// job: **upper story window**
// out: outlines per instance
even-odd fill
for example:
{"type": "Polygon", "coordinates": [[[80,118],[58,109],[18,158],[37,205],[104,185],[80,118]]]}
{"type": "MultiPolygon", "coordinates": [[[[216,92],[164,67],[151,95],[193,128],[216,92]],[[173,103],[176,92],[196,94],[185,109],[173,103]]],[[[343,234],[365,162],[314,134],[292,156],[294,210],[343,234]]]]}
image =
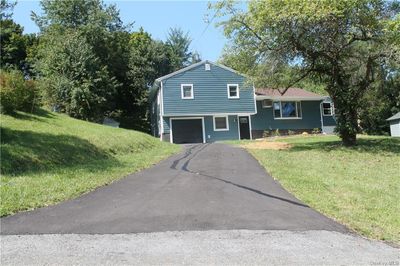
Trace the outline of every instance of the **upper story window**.
{"type": "Polygon", "coordinates": [[[332,103],[328,102],[323,102],[322,105],[323,111],[323,115],[326,116],[332,116],[334,113],[334,108],[332,103]]]}
{"type": "Polygon", "coordinates": [[[181,84],[181,98],[184,99],[194,99],[193,88],[193,84],[181,84]]]}
{"type": "Polygon", "coordinates": [[[237,84],[227,84],[227,86],[228,98],[231,99],[239,98],[239,85],[237,84]]]}
{"type": "Polygon", "coordinates": [[[281,101],[279,102],[274,102],[273,104],[274,118],[277,119],[301,119],[302,115],[300,102],[290,101],[281,101]]]}

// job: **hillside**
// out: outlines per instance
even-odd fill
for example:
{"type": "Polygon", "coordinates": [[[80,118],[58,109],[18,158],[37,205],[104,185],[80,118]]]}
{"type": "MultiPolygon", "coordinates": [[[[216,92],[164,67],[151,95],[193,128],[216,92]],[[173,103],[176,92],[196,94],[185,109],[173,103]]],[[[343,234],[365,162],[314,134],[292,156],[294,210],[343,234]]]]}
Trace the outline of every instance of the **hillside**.
{"type": "Polygon", "coordinates": [[[163,142],[146,134],[130,130],[109,127],[97,124],[74,119],[67,116],[42,110],[39,114],[19,113],[13,116],[1,115],[1,201],[0,216],[8,215],[16,212],[53,204],[71,198],[76,197],[97,187],[107,184],[128,174],[146,168],[180,150],[178,146],[163,142]]]}

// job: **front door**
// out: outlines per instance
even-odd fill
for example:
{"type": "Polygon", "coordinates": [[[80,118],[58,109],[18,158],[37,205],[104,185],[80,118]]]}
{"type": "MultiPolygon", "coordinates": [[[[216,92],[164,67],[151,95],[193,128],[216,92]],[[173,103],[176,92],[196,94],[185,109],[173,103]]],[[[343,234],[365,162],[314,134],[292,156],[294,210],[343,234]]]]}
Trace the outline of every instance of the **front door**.
{"type": "Polygon", "coordinates": [[[241,116],[243,117],[239,117],[239,121],[240,135],[240,139],[250,139],[250,132],[249,121],[249,117],[247,116],[241,116]]]}

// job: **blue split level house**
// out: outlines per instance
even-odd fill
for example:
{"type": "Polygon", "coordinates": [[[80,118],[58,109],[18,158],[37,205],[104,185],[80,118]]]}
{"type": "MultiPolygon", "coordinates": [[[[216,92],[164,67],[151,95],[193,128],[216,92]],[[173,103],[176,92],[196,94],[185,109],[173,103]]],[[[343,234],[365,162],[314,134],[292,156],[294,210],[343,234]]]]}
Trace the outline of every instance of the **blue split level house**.
{"type": "Polygon", "coordinates": [[[268,89],[256,89],[246,81],[246,77],[232,69],[225,66],[208,61],[202,61],[157,79],[152,90],[150,111],[151,117],[152,134],[162,140],[174,143],[203,143],[223,140],[246,139],[253,139],[262,137],[265,132],[274,132],[278,129],[281,134],[289,132],[309,132],[317,128],[327,133],[332,133],[335,126],[334,107],[329,98],[298,88],[290,88],[282,95],[278,90],[268,89]]]}

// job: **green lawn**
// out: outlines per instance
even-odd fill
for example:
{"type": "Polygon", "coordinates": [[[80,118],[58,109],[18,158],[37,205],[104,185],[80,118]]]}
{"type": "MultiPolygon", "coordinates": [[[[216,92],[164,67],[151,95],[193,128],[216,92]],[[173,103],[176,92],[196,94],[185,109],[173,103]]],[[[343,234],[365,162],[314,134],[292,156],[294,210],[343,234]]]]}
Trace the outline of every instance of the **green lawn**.
{"type": "Polygon", "coordinates": [[[264,166],[271,175],[275,178],[288,190],[300,199],[319,211],[368,237],[400,243],[400,138],[360,136],[356,147],[346,148],[341,145],[338,136],[299,136],[295,137],[280,138],[276,140],[293,144],[292,148],[283,150],[250,149],[251,154],[264,166]]]}
{"type": "Polygon", "coordinates": [[[1,120],[1,180],[0,184],[1,200],[0,215],[5,216],[16,212],[53,204],[68,199],[76,197],[95,188],[109,183],[126,175],[150,166],[159,161],[180,150],[179,146],[163,142],[146,134],[130,130],[109,127],[74,119],[64,115],[48,112],[43,110],[38,114],[34,115],[21,112],[14,116],[2,115],[1,120]]]}

